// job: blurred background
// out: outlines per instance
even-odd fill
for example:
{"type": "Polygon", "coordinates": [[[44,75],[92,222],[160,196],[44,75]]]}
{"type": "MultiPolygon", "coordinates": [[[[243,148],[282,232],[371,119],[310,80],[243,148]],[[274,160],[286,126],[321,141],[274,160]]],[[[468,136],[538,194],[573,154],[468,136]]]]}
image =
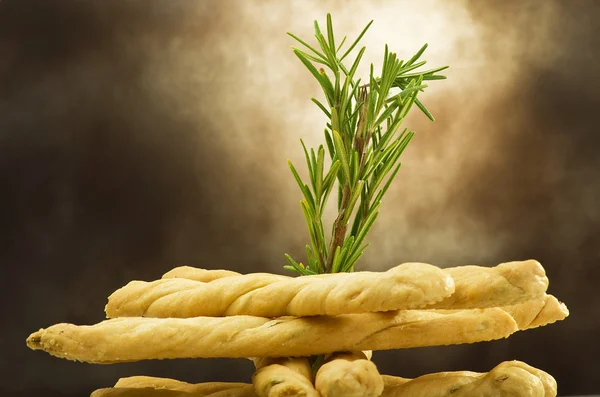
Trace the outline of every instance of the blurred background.
{"type": "Polygon", "coordinates": [[[325,22],[326,12],[332,12],[337,35],[353,39],[372,18],[375,22],[363,42],[368,48],[360,73],[364,77],[370,61],[380,68],[385,42],[405,60],[426,43],[428,66],[450,65],[446,81],[434,82],[421,98],[438,120],[431,124],[416,108],[404,125],[418,132],[404,155],[403,166],[386,199],[359,270],[384,270],[405,261],[421,261],[443,266],[470,264],[492,266],[505,261],[535,258],[545,266],[551,282],[549,291],[567,303],[572,313],[566,321],[491,343],[376,353],[374,358],[382,372],[407,377],[448,370],[487,371],[503,360],[521,359],[556,376],[561,394],[598,393],[600,305],[600,132],[598,128],[600,101],[600,2],[591,0],[555,1],[276,1],[34,1],[0,0],[0,257],[3,271],[0,376],[0,395],[86,396],[94,389],[113,385],[118,377],[145,374],[191,381],[249,381],[253,366],[246,360],[173,360],[102,366],[69,362],[26,349],[25,338],[34,330],[61,322],[92,324],[102,320],[107,296],[132,279],[151,280],[180,264],[245,272],[283,272],[285,251],[300,259],[308,237],[299,203],[301,196],[285,162],[291,158],[304,172],[301,137],[312,147],[321,143],[325,119],[309,97],[322,98],[317,83],[291,52],[288,31],[311,40],[313,19],[325,22]]]}

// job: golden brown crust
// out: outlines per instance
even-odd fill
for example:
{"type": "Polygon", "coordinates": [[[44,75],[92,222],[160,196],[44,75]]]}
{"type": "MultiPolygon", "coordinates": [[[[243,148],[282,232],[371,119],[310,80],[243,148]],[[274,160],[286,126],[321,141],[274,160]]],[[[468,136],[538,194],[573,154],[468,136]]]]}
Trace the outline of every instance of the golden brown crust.
{"type": "Polygon", "coordinates": [[[511,305],[542,297],[548,288],[548,279],[543,268],[540,263],[534,260],[503,263],[494,267],[466,266],[453,267],[444,269],[454,279],[455,293],[441,301],[426,307],[440,309],[465,309],[495,307],[511,305]]]}
{"type": "Polygon", "coordinates": [[[225,388],[220,390],[212,391],[208,389],[203,389],[203,384],[192,385],[198,389],[195,391],[185,391],[162,388],[157,389],[149,387],[111,388],[100,389],[93,392],[90,397],[257,397],[252,385],[246,385],[242,387],[237,387],[225,388]]]}
{"type": "Polygon", "coordinates": [[[293,278],[270,274],[252,274],[224,277],[208,282],[202,282],[179,278],[169,278],[150,282],[134,281],[110,295],[106,309],[107,318],[138,316],[162,318],[172,317],[183,318],[203,316],[221,316],[248,315],[265,317],[333,315],[417,308],[443,299],[454,293],[453,279],[441,269],[430,265],[418,263],[407,263],[383,272],[363,272],[326,274],[293,278]]]}
{"type": "Polygon", "coordinates": [[[244,383],[228,382],[209,382],[194,384],[172,379],[144,376],[134,376],[119,379],[113,388],[142,388],[165,389],[190,393],[202,393],[207,395],[228,390],[243,389],[252,389],[252,385],[244,383]]]}
{"type": "Polygon", "coordinates": [[[234,276],[238,276],[242,274],[232,271],[220,269],[212,270],[191,267],[189,266],[181,266],[173,269],[169,271],[162,276],[163,279],[172,278],[181,278],[193,280],[201,282],[209,282],[220,278],[234,276]]]}
{"type": "Polygon", "coordinates": [[[90,397],[191,397],[189,393],[179,391],[164,389],[140,388],[104,388],[102,389],[98,389],[91,393],[90,397]]]}
{"type": "Polygon", "coordinates": [[[368,360],[363,352],[356,353],[344,352],[340,352],[329,356],[326,362],[321,366],[316,375],[315,386],[322,397],[377,397],[381,395],[384,387],[383,380],[374,363],[368,360]]]}
{"type": "MultiPolygon", "coordinates": [[[[538,298],[514,305],[503,306],[499,307],[513,317],[518,327],[521,331],[551,324],[565,319],[569,314],[568,309],[564,303],[558,301],[558,299],[551,295],[544,295],[538,298]]],[[[459,313],[463,310],[443,310],[443,312],[452,313],[459,313]]]]}
{"type": "Polygon", "coordinates": [[[273,364],[282,365],[294,371],[308,379],[312,384],[313,380],[313,377],[311,365],[306,357],[262,357],[251,359],[254,363],[256,369],[258,370],[273,364]]]}
{"type": "Polygon", "coordinates": [[[305,356],[328,353],[334,351],[382,350],[388,349],[471,343],[505,338],[517,330],[517,324],[507,312],[499,308],[491,308],[449,312],[432,310],[428,311],[408,310],[394,312],[354,314],[331,317],[325,316],[269,319],[260,317],[238,316],[219,318],[203,317],[183,319],[123,318],[108,320],[92,326],[77,326],[70,324],[59,324],[33,333],[26,341],[31,349],[40,349],[58,357],[74,360],[99,363],[125,362],[152,359],[227,357],[271,357],[305,356]]]}
{"type": "Polygon", "coordinates": [[[385,387],[382,397],[402,397],[406,396],[417,397],[502,397],[506,396],[521,397],[555,397],[557,393],[556,381],[548,374],[540,370],[518,361],[508,361],[500,364],[487,373],[478,373],[466,371],[436,373],[425,375],[415,379],[409,379],[387,376],[383,376],[385,387]]]}
{"type": "Polygon", "coordinates": [[[503,307],[504,310],[511,314],[517,323],[520,330],[524,330],[539,327],[563,320],[569,315],[568,309],[564,303],[558,301],[558,299],[551,295],[545,295],[545,296],[512,306],[503,307]]]}
{"type": "Polygon", "coordinates": [[[312,374],[311,367],[307,358],[264,358],[255,360],[256,370],[252,379],[255,391],[259,397],[283,397],[287,396],[310,397],[319,397],[318,393],[315,389],[312,382],[312,374]]]}

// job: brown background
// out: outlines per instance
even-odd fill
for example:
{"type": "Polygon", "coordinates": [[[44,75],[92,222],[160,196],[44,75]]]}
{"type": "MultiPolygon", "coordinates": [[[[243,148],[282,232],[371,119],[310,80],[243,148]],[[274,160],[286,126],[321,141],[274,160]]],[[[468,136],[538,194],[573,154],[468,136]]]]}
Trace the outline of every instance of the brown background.
{"type": "Polygon", "coordinates": [[[304,170],[298,139],[303,136],[312,147],[320,142],[324,119],[308,99],[319,94],[317,85],[292,54],[286,30],[310,38],[313,18],[323,19],[331,10],[338,33],[354,37],[371,18],[376,21],[365,41],[369,48],[365,59],[378,65],[386,41],[405,60],[426,41],[431,65],[451,64],[448,81],[434,82],[423,98],[438,120],[431,124],[415,111],[406,124],[418,133],[404,156],[404,166],[386,200],[360,269],[383,270],[404,261],[425,261],[442,266],[464,264],[492,265],[509,260],[536,258],[547,268],[552,292],[567,303],[572,313],[567,321],[493,343],[377,353],[375,358],[382,372],[409,377],[436,371],[467,369],[484,372],[503,360],[520,359],[554,374],[564,394],[598,392],[600,315],[597,288],[600,278],[600,139],[599,135],[600,3],[596,1],[371,1],[329,2],[305,1],[36,1],[0,0],[0,257],[3,267],[0,394],[84,396],[94,389],[113,384],[118,377],[139,374],[173,377],[188,381],[249,380],[252,366],[244,360],[183,360],[99,366],[67,362],[24,347],[28,333],[57,322],[88,324],[101,321],[107,295],[131,279],[152,279],[178,264],[243,271],[282,271],[284,251],[301,258],[307,235],[299,206],[300,195],[285,164],[288,157],[304,170]]]}

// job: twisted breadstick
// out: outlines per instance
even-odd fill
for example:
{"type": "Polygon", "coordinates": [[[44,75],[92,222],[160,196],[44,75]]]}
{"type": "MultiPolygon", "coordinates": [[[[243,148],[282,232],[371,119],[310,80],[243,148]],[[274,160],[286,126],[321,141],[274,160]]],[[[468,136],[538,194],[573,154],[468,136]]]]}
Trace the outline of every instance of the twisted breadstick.
{"type": "Polygon", "coordinates": [[[224,391],[228,391],[253,390],[252,386],[246,383],[226,382],[210,382],[195,384],[191,384],[186,382],[165,378],[160,378],[145,376],[134,376],[132,377],[122,378],[118,380],[114,387],[123,389],[140,388],[165,389],[176,391],[180,391],[188,393],[202,393],[208,395],[224,391]]]}
{"type": "Polygon", "coordinates": [[[220,383],[214,382],[195,384],[189,384],[169,379],[142,377],[147,378],[148,384],[140,383],[125,387],[116,385],[112,388],[99,389],[93,392],[90,397],[258,397],[255,393],[252,385],[236,383],[220,383]],[[178,387],[171,388],[171,386],[179,383],[178,387]]]}
{"type": "MultiPolygon", "coordinates": [[[[99,389],[91,393],[90,397],[190,397],[194,396],[189,393],[180,391],[165,389],[141,388],[105,388],[99,389]]],[[[206,397],[207,395],[203,394],[200,394],[196,397],[206,397]]],[[[213,397],[217,397],[213,394],[208,396],[213,397]]]]}
{"type": "Polygon", "coordinates": [[[385,387],[382,397],[479,397],[483,396],[490,397],[555,397],[557,393],[557,384],[553,377],[545,372],[518,361],[502,362],[488,373],[478,373],[466,371],[437,373],[425,375],[415,379],[407,379],[387,376],[383,376],[385,387]]]}
{"type": "MultiPolygon", "coordinates": [[[[382,397],[485,397],[555,397],[557,393],[557,384],[553,377],[545,372],[519,361],[509,361],[500,364],[487,373],[480,373],[465,371],[434,373],[411,379],[382,375],[384,386],[382,397]]],[[[256,397],[251,385],[236,383],[208,383],[193,385],[168,379],[145,377],[133,377],[119,380],[113,389],[102,389],[92,393],[92,397],[192,397],[196,396],[225,397],[256,397]]]]}
{"type": "Polygon", "coordinates": [[[227,357],[274,357],[307,356],[339,351],[377,350],[482,342],[507,337],[519,328],[510,314],[499,308],[457,311],[434,311],[405,310],[394,312],[353,314],[331,317],[325,316],[271,319],[259,317],[237,316],[220,318],[204,317],[182,319],[122,318],[107,320],[92,326],[77,326],[70,324],[59,324],[36,332],[29,336],[27,343],[30,348],[43,350],[55,356],[73,360],[100,363],[124,362],[151,359],[227,357]]]}
{"type": "Polygon", "coordinates": [[[520,330],[524,330],[539,327],[563,320],[569,315],[568,309],[564,303],[560,302],[553,295],[544,295],[543,297],[515,305],[509,306],[503,308],[514,318],[520,330]]]}
{"type": "Polygon", "coordinates": [[[183,278],[197,281],[202,282],[209,282],[220,278],[232,276],[239,276],[242,274],[232,271],[219,269],[215,270],[210,270],[198,268],[187,266],[181,266],[173,269],[166,273],[162,277],[163,279],[170,278],[183,278]]]}
{"type": "MultiPolygon", "coordinates": [[[[501,306],[501,309],[505,311],[513,317],[518,327],[521,331],[551,324],[565,319],[569,315],[569,311],[565,304],[561,302],[555,297],[551,295],[543,295],[542,297],[534,299],[514,305],[501,306]]],[[[451,313],[459,313],[463,311],[459,310],[444,310],[440,312],[451,313]]]]}
{"type": "Polygon", "coordinates": [[[293,278],[269,274],[253,274],[222,277],[206,283],[180,278],[170,278],[149,282],[134,281],[110,295],[106,309],[107,317],[139,316],[163,318],[170,317],[184,318],[203,316],[217,316],[248,315],[265,317],[331,315],[409,309],[433,303],[451,295],[454,290],[454,283],[449,275],[437,267],[419,263],[407,263],[383,272],[365,272],[326,274],[293,278]]]}
{"type": "Polygon", "coordinates": [[[427,309],[465,309],[495,307],[515,304],[537,298],[542,297],[547,289],[549,281],[542,266],[534,260],[503,263],[492,268],[476,266],[462,266],[444,269],[452,278],[455,284],[455,292],[441,301],[426,306],[427,309]]]}
{"type": "Polygon", "coordinates": [[[323,397],[379,397],[383,391],[384,385],[383,380],[374,363],[369,360],[366,355],[361,352],[357,353],[346,353],[336,353],[330,356],[317,372],[315,380],[315,387],[323,397]]]}
{"type": "Polygon", "coordinates": [[[263,358],[254,360],[257,369],[252,379],[255,391],[259,397],[284,397],[288,396],[315,397],[319,397],[319,393],[315,389],[312,383],[312,370],[307,358],[263,358]]]}

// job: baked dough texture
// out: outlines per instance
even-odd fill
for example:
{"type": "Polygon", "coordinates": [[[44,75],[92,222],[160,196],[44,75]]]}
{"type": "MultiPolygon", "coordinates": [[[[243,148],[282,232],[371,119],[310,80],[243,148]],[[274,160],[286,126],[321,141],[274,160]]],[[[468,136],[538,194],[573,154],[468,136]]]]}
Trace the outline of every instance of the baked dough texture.
{"type": "MultiPolygon", "coordinates": [[[[509,397],[557,397],[557,384],[553,377],[545,372],[520,361],[508,361],[500,364],[486,374],[468,371],[444,372],[425,375],[414,379],[410,379],[385,375],[381,376],[383,383],[382,397],[509,397]]],[[[120,379],[113,388],[101,389],[92,393],[92,397],[204,397],[257,397],[252,385],[240,383],[202,383],[196,385],[169,379],[138,376],[120,379]]],[[[274,360],[269,359],[269,366],[274,360]]]]}
{"type": "Polygon", "coordinates": [[[134,376],[132,377],[122,378],[115,384],[114,388],[101,389],[92,393],[92,397],[109,396],[143,396],[147,395],[148,397],[159,396],[204,397],[258,397],[255,393],[252,385],[246,383],[210,382],[196,384],[192,384],[172,379],[143,376],[134,376]],[[138,390],[142,390],[148,394],[139,394],[138,390]]]}
{"type": "Polygon", "coordinates": [[[418,308],[437,302],[452,295],[454,291],[454,282],[448,273],[438,267],[421,263],[407,263],[395,267],[385,272],[364,272],[325,274],[292,278],[278,275],[260,273],[222,277],[206,282],[182,278],[164,278],[153,282],[133,281],[113,293],[109,298],[105,309],[107,318],[128,317],[185,318],[204,316],[222,316],[247,315],[264,317],[334,315],[418,308]]]}
{"type": "Polygon", "coordinates": [[[320,397],[318,392],[314,388],[312,380],[312,370],[307,358],[295,357],[297,358],[263,358],[254,360],[257,369],[252,378],[255,391],[259,397],[285,397],[289,396],[308,397],[320,397]]]}
{"type": "Polygon", "coordinates": [[[172,278],[181,278],[193,280],[201,282],[209,282],[220,278],[232,276],[240,276],[240,273],[228,270],[220,269],[205,269],[186,266],[179,266],[169,271],[162,276],[163,279],[172,278]]]}
{"type": "Polygon", "coordinates": [[[272,274],[258,273],[244,275],[226,270],[207,270],[183,266],[166,273],[161,280],[151,282],[133,281],[111,295],[105,309],[108,318],[141,316],[162,318],[171,317],[185,318],[203,316],[249,315],[267,317],[325,315],[332,315],[417,308],[438,309],[466,309],[496,307],[516,304],[543,296],[548,286],[548,279],[542,266],[534,260],[503,263],[494,267],[468,266],[453,267],[442,270],[430,265],[415,263],[404,264],[382,273],[364,272],[321,275],[296,278],[272,274]]]}
{"type": "Polygon", "coordinates": [[[455,284],[455,292],[441,301],[427,306],[427,308],[446,309],[463,309],[496,307],[516,304],[543,296],[547,289],[549,282],[544,269],[540,263],[534,260],[526,260],[503,263],[494,267],[466,266],[453,267],[444,269],[452,278],[455,284]]]}
{"type": "MultiPolygon", "coordinates": [[[[161,388],[158,389],[149,387],[141,388],[136,387],[130,388],[107,388],[96,390],[89,397],[257,397],[251,384],[244,387],[235,387],[211,392],[200,387],[198,391],[189,391],[191,392],[161,388]]],[[[196,386],[203,386],[204,384],[193,385],[196,386]]]]}
{"type": "Polygon", "coordinates": [[[368,359],[366,355],[361,352],[356,353],[346,352],[331,354],[326,362],[318,369],[315,379],[315,386],[321,395],[321,397],[379,397],[383,391],[384,385],[383,379],[377,369],[376,365],[368,359]]]}
{"type": "Polygon", "coordinates": [[[114,387],[117,388],[144,388],[165,389],[189,392],[215,393],[220,391],[241,388],[247,388],[251,386],[246,383],[226,382],[209,382],[197,384],[193,384],[172,379],[143,376],[133,376],[119,379],[114,387]]]}
{"type": "Polygon", "coordinates": [[[557,397],[557,384],[553,377],[545,372],[518,361],[508,361],[500,364],[487,373],[479,373],[467,371],[433,373],[413,379],[409,379],[387,376],[383,376],[385,387],[382,397],[483,397],[557,397]]]}
{"type": "Polygon", "coordinates": [[[566,305],[558,300],[557,298],[551,295],[545,295],[540,298],[518,304],[505,307],[503,308],[515,319],[520,330],[532,329],[554,323],[565,319],[569,315],[569,311],[566,305]]]}
{"type": "Polygon", "coordinates": [[[28,346],[33,349],[40,349],[58,357],[74,360],[97,363],[129,362],[150,359],[232,357],[283,357],[325,354],[335,351],[381,350],[481,342],[505,338],[519,329],[511,314],[500,308],[489,308],[458,311],[418,310],[405,310],[392,312],[353,314],[336,316],[292,317],[273,319],[252,316],[178,318],[118,318],[104,321],[93,326],[78,326],[70,324],[58,324],[31,334],[27,340],[28,346]]]}

